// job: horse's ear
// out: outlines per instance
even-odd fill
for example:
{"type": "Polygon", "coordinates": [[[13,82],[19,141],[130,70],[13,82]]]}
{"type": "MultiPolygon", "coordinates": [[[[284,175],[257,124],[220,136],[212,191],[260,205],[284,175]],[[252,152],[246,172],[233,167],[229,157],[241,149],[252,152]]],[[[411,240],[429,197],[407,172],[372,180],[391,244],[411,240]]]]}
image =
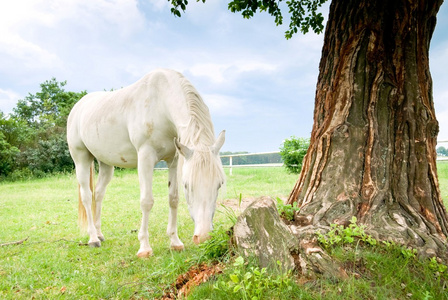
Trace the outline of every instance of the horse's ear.
{"type": "Polygon", "coordinates": [[[184,159],[189,159],[193,154],[193,150],[192,150],[186,146],[179,142],[180,141],[176,138],[174,138],[174,143],[176,147],[180,154],[184,156],[186,158],[184,159]]]}
{"type": "Polygon", "coordinates": [[[225,141],[225,130],[223,130],[219,135],[213,146],[211,146],[211,151],[216,155],[218,155],[220,150],[223,145],[225,141]]]}

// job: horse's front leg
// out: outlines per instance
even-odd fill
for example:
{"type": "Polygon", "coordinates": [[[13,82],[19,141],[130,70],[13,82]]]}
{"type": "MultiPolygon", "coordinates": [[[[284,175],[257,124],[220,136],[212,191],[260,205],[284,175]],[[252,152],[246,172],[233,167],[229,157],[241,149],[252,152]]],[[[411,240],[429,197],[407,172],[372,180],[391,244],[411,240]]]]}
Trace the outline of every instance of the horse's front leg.
{"type": "Polygon", "coordinates": [[[149,243],[149,235],[148,230],[149,214],[152,208],[154,201],[152,191],[152,184],[153,172],[156,159],[155,154],[151,151],[147,151],[141,150],[138,154],[138,172],[140,187],[140,204],[142,212],[142,219],[141,226],[139,231],[138,238],[140,242],[140,248],[137,253],[137,257],[148,257],[152,255],[153,251],[149,243]]]}
{"type": "Polygon", "coordinates": [[[170,209],[168,222],[167,233],[170,238],[171,242],[171,249],[175,250],[180,251],[184,250],[184,244],[180,240],[178,236],[177,227],[177,211],[179,199],[178,189],[177,174],[177,159],[169,164],[169,181],[168,185],[169,187],[169,207],[170,209]]]}

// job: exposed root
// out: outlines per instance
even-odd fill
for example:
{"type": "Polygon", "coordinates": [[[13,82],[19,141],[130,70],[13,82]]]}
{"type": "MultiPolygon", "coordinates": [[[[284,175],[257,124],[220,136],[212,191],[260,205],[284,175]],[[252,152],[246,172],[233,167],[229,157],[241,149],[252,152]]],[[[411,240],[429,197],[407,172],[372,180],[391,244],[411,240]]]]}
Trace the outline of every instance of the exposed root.
{"type": "Polygon", "coordinates": [[[196,266],[192,266],[186,273],[179,275],[175,283],[173,283],[168,291],[162,296],[161,300],[178,299],[186,298],[194,287],[206,282],[216,274],[221,274],[224,267],[222,264],[217,264],[210,266],[204,264],[196,266]]]}
{"type": "MultiPolygon", "coordinates": [[[[298,227],[294,225],[290,227],[295,236],[298,238],[299,247],[292,253],[298,273],[308,279],[315,279],[321,276],[335,280],[346,280],[349,276],[340,262],[336,261],[320,247],[315,237],[315,234],[318,228],[314,226],[298,227]]],[[[327,228],[319,228],[326,232],[327,228]]]]}

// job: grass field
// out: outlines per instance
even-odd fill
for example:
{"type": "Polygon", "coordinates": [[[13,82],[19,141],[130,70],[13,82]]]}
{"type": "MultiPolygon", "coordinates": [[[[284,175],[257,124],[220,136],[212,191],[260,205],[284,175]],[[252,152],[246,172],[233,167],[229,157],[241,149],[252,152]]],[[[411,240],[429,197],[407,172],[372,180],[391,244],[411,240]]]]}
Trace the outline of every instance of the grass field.
{"type": "MultiPolygon", "coordinates": [[[[179,210],[179,235],[187,249],[181,253],[169,251],[169,240],[165,233],[168,219],[168,204],[167,171],[156,171],[154,178],[154,192],[155,202],[150,218],[150,242],[155,255],[148,259],[137,259],[136,254],[139,247],[137,232],[140,225],[139,190],[136,171],[117,170],[107,192],[103,206],[102,227],[106,239],[101,248],[91,248],[79,245],[86,243],[89,238],[77,228],[77,184],[73,175],[63,175],[23,182],[0,182],[0,243],[27,239],[23,244],[0,247],[0,299],[53,299],[57,298],[78,299],[151,299],[161,296],[179,274],[183,273],[193,264],[200,254],[199,248],[192,243],[193,225],[186,207],[186,203],[182,199],[179,210]]],[[[233,176],[227,176],[227,187],[218,200],[258,197],[265,195],[276,197],[287,197],[298,176],[289,174],[282,168],[268,168],[250,169],[233,169],[233,176]]],[[[286,292],[287,297],[302,297],[306,299],[329,299],[356,298],[358,283],[337,285],[323,280],[307,286],[295,284],[286,292]]],[[[381,290],[367,292],[362,298],[368,299],[373,294],[394,297],[403,293],[394,294],[393,290],[410,284],[402,278],[394,279],[393,269],[389,277],[373,278],[362,282],[363,290],[368,289],[374,279],[384,286],[381,290]],[[393,278],[388,281],[384,278],[393,278]]],[[[210,283],[201,288],[190,297],[194,299],[212,298],[239,299],[239,296],[215,293],[210,283]]],[[[439,163],[440,186],[445,203],[448,199],[448,163],[439,163]]],[[[415,281],[416,290],[421,289],[423,293],[409,292],[414,295],[423,295],[424,291],[435,289],[433,282],[424,287],[426,276],[421,282],[412,276],[409,281],[415,281]]],[[[215,214],[215,224],[227,224],[229,221],[224,212],[215,214]]],[[[401,277],[410,272],[403,267],[401,277]]],[[[266,299],[273,298],[269,293],[266,299]]]]}
{"type": "Polygon", "coordinates": [[[444,162],[439,162],[437,166],[438,168],[439,183],[442,196],[443,199],[446,207],[448,207],[448,161],[442,161],[444,162]]]}
{"type": "MultiPolygon", "coordinates": [[[[150,242],[154,251],[154,257],[147,259],[137,259],[136,255],[139,245],[137,234],[140,224],[139,187],[135,170],[117,170],[113,179],[108,188],[103,207],[102,226],[106,241],[99,250],[78,245],[88,241],[87,234],[81,233],[77,225],[77,184],[73,175],[60,176],[23,182],[0,183],[0,243],[29,239],[21,245],[1,247],[0,256],[0,298],[40,298],[57,297],[63,295],[70,298],[129,298],[136,294],[140,297],[160,296],[164,289],[182,272],[190,265],[184,261],[194,258],[198,249],[192,242],[193,226],[185,202],[182,198],[179,209],[179,235],[186,246],[186,251],[179,253],[169,251],[169,240],[165,233],[168,219],[168,204],[167,171],[156,171],[154,178],[154,193],[155,203],[151,213],[149,230],[150,234],[150,242]]],[[[235,169],[232,176],[228,176],[226,195],[221,195],[219,201],[225,198],[257,197],[262,195],[287,196],[297,176],[288,174],[281,168],[268,170],[264,169],[235,169]]],[[[215,217],[215,223],[227,221],[224,215],[218,212],[215,217]]]]}

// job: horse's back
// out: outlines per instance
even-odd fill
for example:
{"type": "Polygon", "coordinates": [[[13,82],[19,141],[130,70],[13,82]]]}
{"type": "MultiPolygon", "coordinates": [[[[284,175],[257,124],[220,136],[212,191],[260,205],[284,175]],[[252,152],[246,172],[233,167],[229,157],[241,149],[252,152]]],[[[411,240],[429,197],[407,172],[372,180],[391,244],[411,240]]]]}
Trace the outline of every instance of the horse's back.
{"type": "Polygon", "coordinates": [[[175,153],[173,138],[177,136],[177,129],[173,122],[173,118],[182,118],[182,114],[173,116],[171,111],[173,107],[182,106],[183,93],[179,81],[181,77],[177,72],[161,69],[148,74],[134,84],[112,92],[97,92],[86,95],[75,105],[69,117],[68,124],[68,141],[71,148],[86,148],[98,159],[108,164],[123,167],[136,167],[138,151],[143,148],[152,148],[158,159],[170,159],[175,153]]]}

